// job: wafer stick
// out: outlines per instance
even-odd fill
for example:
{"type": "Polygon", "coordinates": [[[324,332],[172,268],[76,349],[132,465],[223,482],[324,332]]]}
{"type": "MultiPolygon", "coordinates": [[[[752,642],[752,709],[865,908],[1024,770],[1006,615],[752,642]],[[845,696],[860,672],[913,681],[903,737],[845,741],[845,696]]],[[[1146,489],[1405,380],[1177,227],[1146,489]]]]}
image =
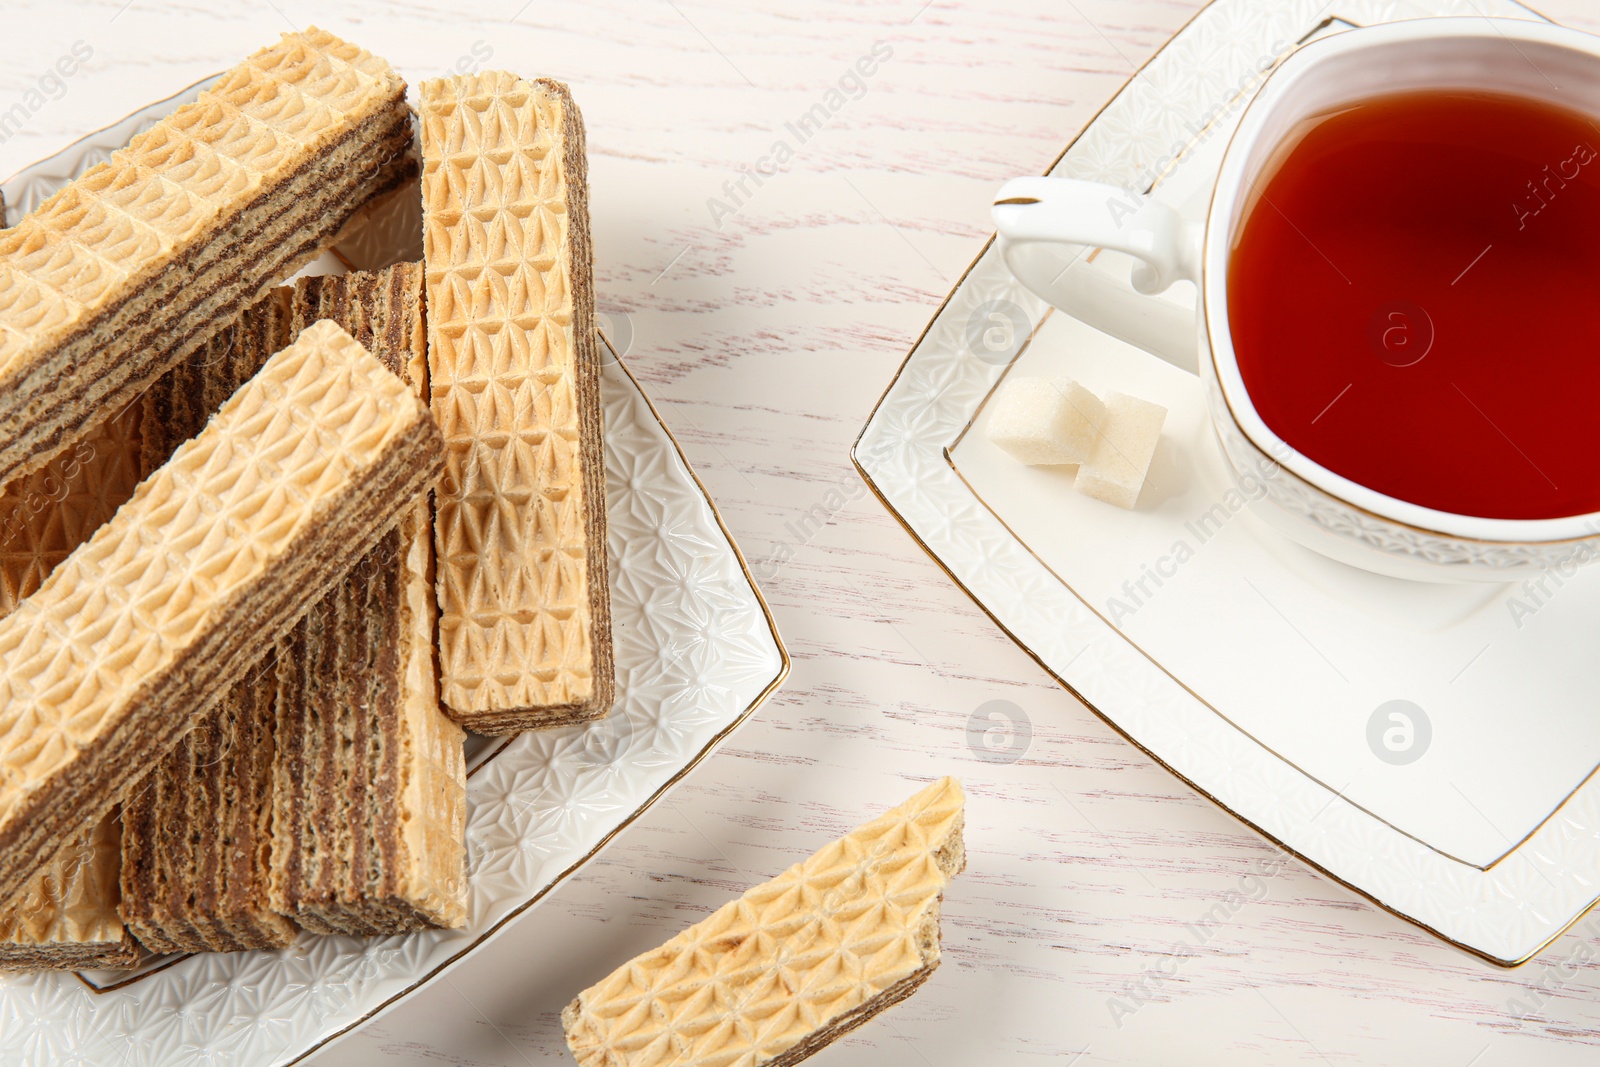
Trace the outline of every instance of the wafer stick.
{"type": "MultiPolygon", "coordinates": [[[[465,780],[461,730],[438,709],[433,658],[432,526],[430,509],[419,503],[305,617],[272,655],[222,699],[222,723],[207,747],[181,744],[156,773],[164,789],[132,800],[124,853],[123,914],[141,941],[157,951],[232,950],[286,944],[295,932],[286,915],[312,931],[371,935],[398,933],[429,925],[458,926],[465,918],[464,844],[465,780]],[[210,752],[220,743],[248,762],[243,769],[210,752]],[[191,845],[170,847],[171,831],[191,827],[191,845]],[[229,834],[215,831],[223,823],[240,828],[229,834]]],[[[162,464],[178,442],[201,429],[216,406],[307,323],[326,318],[338,323],[421,395],[426,375],[421,266],[403,263],[383,271],[303,279],[292,289],[276,290],[164,379],[146,397],[146,465],[162,464]]]]}
{"type": "MultiPolygon", "coordinates": [[[[44,469],[0,489],[0,618],[8,614],[131,496],[138,482],[139,408],[133,405],[44,469]]],[[[27,885],[20,905],[0,911],[0,969],[131,968],[141,955],[119,917],[120,819],[113,813],[80,837],[27,885]]],[[[0,194],[0,230],[5,226],[4,197],[0,194]]]]}
{"type": "Polygon", "coordinates": [[[310,931],[368,936],[463,925],[466,919],[464,734],[438,709],[434,671],[434,617],[431,562],[432,514],[424,507],[411,509],[371,555],[317,605],[280,646],[278,658],[276,796],[271,904],[310,931]]]}
{"type": "Polygon", "coordinates": [[[442,442],[427,412],[403,384],[332,323],[318,323],[278,355],[158,472],[142,482],[131,499],[0,625],[0,902],[8,902],[78,834],[103,817],[137,776],[165,756],[211,705],[432,483],[442,466],[442,442]]]}
{"type": "Polygon", "coordinates": [[[129,930],[148,950],[159,953],[264,949],[286,946],[297,935],[295,925],[272,909],[267,900],[272,804],[274,656],[270,654],[250,670],[248,679],[233,686],[145,779],[132,788],[123,805],[119,913],[129,930]]]}
{"type": "Polygon", "coordinates": [[[940,907],[945,883],[964,867],[962,788],[947,777],[713,913],[654,951],[640,955],[579,995],[561,1014],[568,1044],[581,1067],[782,1067],[799,1062],[916,990],[940,961],[940,907]]]}
{"type": "Polygon", "coordinates": [[[404,84],[381,59],[313,28],[256,53],[207,90],[58,192],[0,237],[0,484],[30,472],[91,431],[98,421],[126,404],[271,287],[312,258],[360,206],[411,175],[411,129],[404,84]]]}
{"type": "Polygon", "coordinates": [[[457,722],[477,732],[500,733],[593,720],[607,712],[614,696],[605,529],[604,462],[582,120],[565,86],[552,81],[525,82],[501,71],[422,83],[419,102],[432,409],[447,442],[447,470],[436,498],[441,699],[457,722]]]}
{"type": "MultiPolygon", "coordinates": [[[[439,707],[435,649],[436,619],[432,510],[425,503],[410,509],[372,552],[279,643],[276,707],[277,754],[271,902],[310,931],[370,936],[465,924],[467,895],[465,841],[466,797],[464,733],[439,707]]],[[[382,361],[425,399],[427,380],[423,271],[420,264],[401,264],[382,272],[307,280],[296,290],[296,319],[324,315],[349,322],[382,361]]]]}

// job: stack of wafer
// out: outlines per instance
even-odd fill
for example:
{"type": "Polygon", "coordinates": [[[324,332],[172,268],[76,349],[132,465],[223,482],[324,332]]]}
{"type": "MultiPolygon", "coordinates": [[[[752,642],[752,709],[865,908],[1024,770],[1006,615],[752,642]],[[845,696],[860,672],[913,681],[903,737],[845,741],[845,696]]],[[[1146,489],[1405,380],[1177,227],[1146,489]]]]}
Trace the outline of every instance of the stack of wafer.
{"type": "Polygon", "coordinates": [[[416,171],[403,85],[383,61],[316,29],[284,37],[0,234],[0,617],[0,700],[0,967],[129,966],[141,952],[228,951],[284,946],[301,932],[384,935],[466,922],[464,727],[492,734],[579,723],[603,716],[613,701],[602,435],[582,119],[565,86],[494,73],[429,83],[421,92],[425,264],[275,285],[324,248],[366,204],[416,171]],[[433,509],[424,493],[448,469],[433,509]]]}
{"type": "MultiPolygon", "coordinates": [[[[122,915],[141,942],[154,951],[228,951],[286,945],[301,928],[373,936],[465,921],[463,734],[438,710],[433,660],[431,511],[422,503],[410,509],[247,678],[230,689],[208,726],[191,734],[129,801],[123,848],[122,915]]],[[[420,267],[406,263],[381,272],[306,279],[271,294],[163,379],[145,399],[144,463],[156,467],[276,350],[311,323],[325,318],[347,329],[421,397],[426,374],[420,267]]]]}
{"type": "Polygon", "coordinates": [[[149,763],[163,758],[210,707],[364,550],[437,476],[442,446],[430,417],[404,384],[332,323],[318,323],[276,356],[155,474],[145,480],[124,506],[0,625],[0,901],[11,902],[78,832],[103,817],[149,763]]]}
{"type": "MultiPolygon", "coordinates": [[[[151,473],[176,443],[200,428],[158,420],[140,463],[140,404],[90,430],[95,415],[206,340],[242,301],[313,256],[358,208],[414,171],[403,85],[382,61],[314,29],[256,54],[203,95],[51,199],[0,242],[0,367],[12,386],[0,392],[0,465],[12,474],[38,467],[49,447],[78,438],[40,471],[8,482],[0,507],[15,519],[1,535],[0,609],[8,611],[44,584],[46,575],[128,495],[139,472],[151,473]],[[87,349],[118,361],[110,372],[48,373],[87,349]],[[136,352],[120,351],[132,326],[150,330],[136,352]],[[29,423],[24,427],[5,405],[14,401],[29,423]],[[48,377],[37,397],[26,391],[48,377]],[[129,376],[120,394],[116,375],[129,376]]],[[[293,925],[247,900],[258,895],[250,879],[220,876],[250,870],[255,837],[270,825],[271,733],[276,677],[268,700],[218,710],[171,755],[214,789],[185,791],[184,800],[231,815],[187,837],[163,834],[160,851],[171,863],[174,842],[209,854],[204,876],[165,885],[208,937],[192,936],[185,947],[150,938],[155,948],[280,944],[293,925]],[[270,716],[251,730],[252,714],[264,705],[270,716]],[[227,920],[252,913],[261,921],[240,926],[227,920]]],[[[119,828],[112,818],[70,846],[40,842],[60,859],[37,874],[17,907],[0,913],[0,965],[126,964],[131,943],[117,921],[119,828]]],[[[134,845],[171,828],[168,813],[131,809],[134,845]]],[[[337,573],[340,548],[322,558],[310,590],[337,573]]],[[[13,762],[3,782],[31,793],[37,784],[13,762]]],[[[200,424],[248,374],[228,383],[228,392],[207,398],[200,424]]],[[[14,727],[6,738],[38,763],[40,755],[14,727]]],[[[38,735],[37,709],[24,707],[17,726],[38,735]]],[[[25,848],[11,847],[0,859],[35,864],[25,848]]],[[[84,761],[69,740],[67,769],[81,771],[84,761]]],[[[291,339],[284,335],[251,366],[291,339]]],[[[162,520],[194,518],[180,510],[162,520]]]]}

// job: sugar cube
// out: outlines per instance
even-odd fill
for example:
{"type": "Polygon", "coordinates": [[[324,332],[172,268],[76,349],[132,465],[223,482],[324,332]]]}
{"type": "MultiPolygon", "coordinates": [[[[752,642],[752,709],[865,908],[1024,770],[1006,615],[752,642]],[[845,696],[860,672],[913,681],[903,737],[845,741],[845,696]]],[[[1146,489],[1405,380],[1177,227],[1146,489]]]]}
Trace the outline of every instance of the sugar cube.
{"type": "Polygon", "coordinates": [[[1009,380],[998,392],[992,402],[987,431],[990,440],[1020,462],[1030,465],[1079,464],[1089,458],[1104,409],[1100,398],[1071,379],[1026,377],[1009,380]]]}
{"type": "Polygon", "coordinates": [[[1079,468],[1074,487],[1084,494],[1126,509],[1134,508],[1147,475],[1167,412],[1165,408],[1133,396],[1110,392],[1106,398],[1098,436],[1090,456],[1079,468]]]}

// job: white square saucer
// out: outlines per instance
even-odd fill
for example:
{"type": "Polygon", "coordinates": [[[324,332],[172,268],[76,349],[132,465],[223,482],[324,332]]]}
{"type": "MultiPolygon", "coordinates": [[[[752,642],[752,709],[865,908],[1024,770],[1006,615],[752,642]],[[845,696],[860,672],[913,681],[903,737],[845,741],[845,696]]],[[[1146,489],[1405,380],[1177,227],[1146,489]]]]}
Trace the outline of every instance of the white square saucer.
{"type": "MultiPolygon", "coordinates": [[[[1600,571],[1548,575],[1540,586],[1424,586],[1354,571],[1288,543],[1256,519],[1222,463],[1203,410],[1198,380],[1043,304],[1016,284],[990,244],[960,281],[889,387],[852,453],[866,480],[924,547],[1027,652],[1127,737],[1228,811],[1378,904],[1495,963],[1511,966],[1530,958],[1585,912],[1600,894],[1600,716],[1591,712],[1600,683],[1588,649],[1600,610],[1600,571]],[[1099,391],[1133,392],[1171,410],[1150,480],[1136,510],[1125,512],[1072,492],[1070,471],[1021,467],[984,439],[984,402],[1007,375],[1068,375],[1099,391]],[[996,308],[1019,312],[1029,326],[998,356],[979,341],[996,308]]],[[[1537,18],[1509,0],[1279,2],[1216,0],[1143,68],[1060,158],[1050,173],[1143,188],[1154,179],[1170,202],[1208,197],[1224,145],[1261,68],[1310,37],[1397,18],[1473,14],[1537,18]]],[[[1111,284],[1125,284],[1128,262],[1106,252],[1095,266],[1111,284]]],[[[1192,286],[1165,299],[1193,306],[1192,286]]]]}

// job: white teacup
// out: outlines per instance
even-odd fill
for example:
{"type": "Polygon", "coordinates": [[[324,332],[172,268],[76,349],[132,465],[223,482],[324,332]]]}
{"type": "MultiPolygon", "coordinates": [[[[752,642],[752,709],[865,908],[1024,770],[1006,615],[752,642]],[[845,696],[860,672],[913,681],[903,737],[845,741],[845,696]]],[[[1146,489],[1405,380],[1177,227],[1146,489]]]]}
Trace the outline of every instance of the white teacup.
{"type": "Polygon", "coordinates": [[[1432,89],[1495,89],[1600,116],[1600,37],[1539,22],[1489,18],[1430,18],[1355,29],[1313,42],[1291,55],[1264,80],[1227,147],[1210,205],[1203,218],[1192,218],[1153,195],[1131,207],[1129,193],[1108,185],[1063,178],[1020,178],[1003,186],[993,210],[1002,256],[1019,281],[1045,300],[1118,337],[1136,342],[1177,366],[1199,372],[1220,446],[1236,474],[1281,466],[1281,475],[1267,479],[1257,513],[1282,533],[1313,550],[1363,569],[1410,579],[1502,581],[1547,568],[1569,569],[1600,556],[1600,513],[1535,520],[1494,519],[1430,509],[1379,492],[1317,465],[1273,432],[1259,416],[1240,375],[1229,330],[1228,257],[1251,187],[1275,150],[1300,121],[1345,104],[1391,92],[1432,89]],[[1150,299],[1085,299],[1068,267],[1088,246],[1115,250],[1138,258],[1131,284],[1150,299]],[[1181,312],[1153,296],[1182,278],[1198,286],[1198,350],[1193,346],[1194,325],[1159,321],[1181,312]]]}

